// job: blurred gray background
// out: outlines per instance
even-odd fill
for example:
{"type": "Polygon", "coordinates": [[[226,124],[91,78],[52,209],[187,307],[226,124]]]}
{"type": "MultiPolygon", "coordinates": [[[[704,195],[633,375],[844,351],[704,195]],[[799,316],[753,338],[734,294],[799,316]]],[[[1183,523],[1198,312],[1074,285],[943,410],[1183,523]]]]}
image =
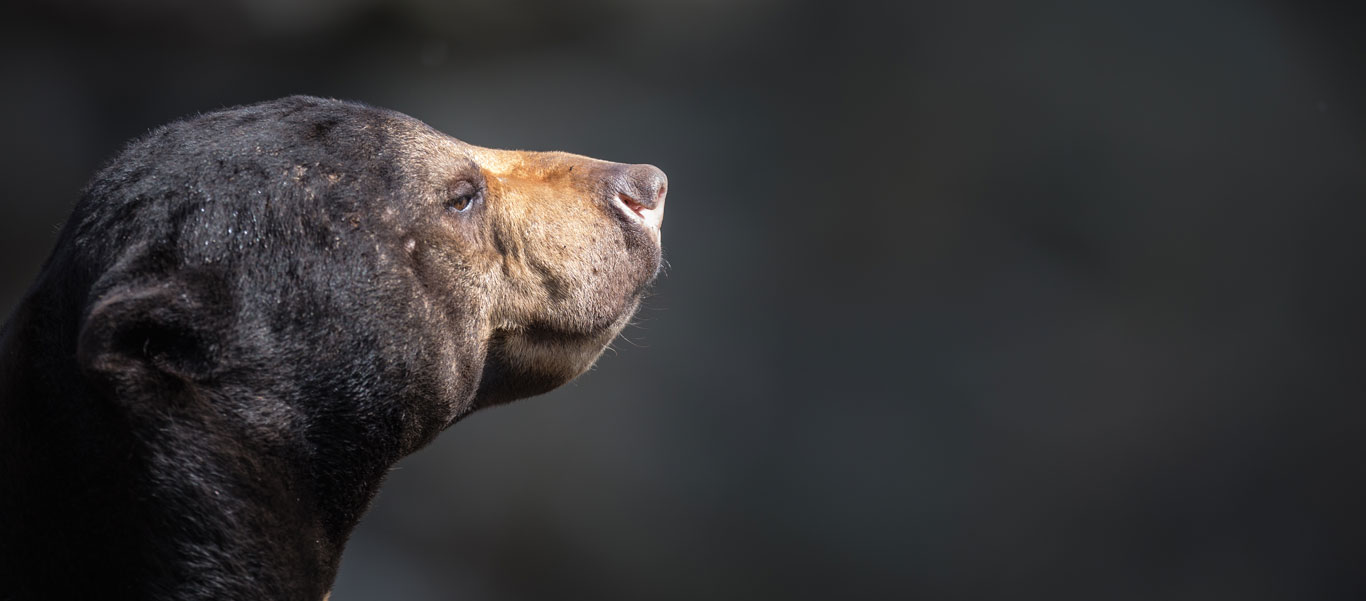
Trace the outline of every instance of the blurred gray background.
{"type": "Polygon", "coordinates": [[[0,312],[7,315],[32,280],[86,179],[127,140],[182,115],[296,93],[353,99],[400,110],[467,141],[491,147],[562,150],[665,168],[672,181],[664,237],[669,268],[638,322],[590,374],[546,396],[476,414],[397,467],[349,546],[332,599],[536,599],[1366,599],[1366,438],[1363,368],[1366,294],[1366,42],[1360,17],[1343,3],[1196,0],[900,3],[761,0],[441,0],[45,1],[11,2],[0,25],[4,200],[0,204],[0,312]]]}

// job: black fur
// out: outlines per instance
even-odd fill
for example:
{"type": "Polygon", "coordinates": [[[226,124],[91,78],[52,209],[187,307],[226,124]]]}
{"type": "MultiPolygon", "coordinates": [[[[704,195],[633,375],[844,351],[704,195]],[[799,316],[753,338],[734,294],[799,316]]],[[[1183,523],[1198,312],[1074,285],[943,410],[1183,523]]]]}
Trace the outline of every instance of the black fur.
{"type": "Polygon", "coordinates": [[[351,103],[296,97],[199,116],[160,128],[127,148],[88,186],[35,285],[0,334],[0,599],[321,599],[330,588],[345,540],[393,462],[425,444],[452,421],[451,398],[473,407],[482,369],[477,349],[444,334],[468,328],[457,308],[479,299],[443,296],[445,312],[423,311],[416,273],[399,265],[404,228],[425,217],[411,200],[393,132],[394,113],[351,103]],[[440,377],[453,355],[468,363],[455,380],[440,377]]]}

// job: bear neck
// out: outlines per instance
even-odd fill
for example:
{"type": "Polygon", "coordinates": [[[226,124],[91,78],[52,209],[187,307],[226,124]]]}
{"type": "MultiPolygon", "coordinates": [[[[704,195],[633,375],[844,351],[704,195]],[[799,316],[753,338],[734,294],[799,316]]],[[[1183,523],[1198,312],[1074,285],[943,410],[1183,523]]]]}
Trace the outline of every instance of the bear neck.
{"type": "Polygon", "coordinates": [[[87,598],[186,599],[263,598],[323,599],[335,576],[344,544],[393,460],[378,457],[357,468],[341,456],[313,461],[350,441],[285,440],[267,447],[239,436],[241,425],[196,409],[193,389],[167,390],[161,410],[130,409],[82,376],[75,362],[76,318],[60,318],[75,302],[39,291],[24,302],[0,331],[0,483],[0,587],[10,599],[87,598]]]}

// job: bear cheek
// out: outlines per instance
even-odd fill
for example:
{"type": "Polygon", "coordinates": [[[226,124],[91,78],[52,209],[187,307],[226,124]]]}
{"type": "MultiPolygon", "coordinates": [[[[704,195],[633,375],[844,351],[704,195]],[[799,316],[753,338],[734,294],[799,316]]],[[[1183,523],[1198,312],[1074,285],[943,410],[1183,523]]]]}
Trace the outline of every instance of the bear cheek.
{"type": "Polygon", "coordinates": [[[621,229],[610,216],[603,215],[600,207],[584,206],[574,213],[575,219],[561,221],[555,224],[553,235],[532,245],[529,253],[532,263],[542,266],[539,291],[543,310],[547,312],[539,321],[563,324],[568,331],[596,333],[611,329],[632,311],[639,287],[644,279],[637,266],[638,254],[631,251],[621,229]]]}

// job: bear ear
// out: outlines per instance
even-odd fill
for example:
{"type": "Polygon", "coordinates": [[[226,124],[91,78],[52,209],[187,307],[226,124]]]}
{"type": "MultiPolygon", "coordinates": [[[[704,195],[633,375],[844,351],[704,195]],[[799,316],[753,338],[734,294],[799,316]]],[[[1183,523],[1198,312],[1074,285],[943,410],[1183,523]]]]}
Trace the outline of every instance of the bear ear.
{"type": "Polygon", "coordinates": [[[202,381],[215,371],[215,359],[220,342],[213,304],[195,286],[183,281],[172,280],[113,288],[96,297],[85,315],[78,339],[77,360],[84,371],[107,379],[116,386],[146,387],[175,382],[188,383],[202,381]]]}

